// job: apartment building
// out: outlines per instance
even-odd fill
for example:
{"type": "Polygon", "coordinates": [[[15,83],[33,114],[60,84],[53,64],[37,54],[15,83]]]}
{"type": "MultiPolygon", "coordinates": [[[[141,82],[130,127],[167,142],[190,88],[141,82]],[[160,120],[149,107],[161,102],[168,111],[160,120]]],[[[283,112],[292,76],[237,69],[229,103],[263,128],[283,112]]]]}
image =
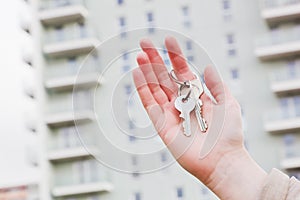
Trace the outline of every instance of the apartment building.
{"type": "MultiPolygon", "coordinates": [[[[283,128],[289,132],[296,129],[296,113],[290,114],[296,107],[297,97],[287,99],[275,96],[284,93],[281,89],[294,84],[280,82],[285,79],[290,81],[290,76],[272,79],[270,88],[268,77],[277,69],[288,70],[283,66],[286,61],[266,62],[266,60],[294,55],[297,51],[297,43],[284,44],[292,39],[284,36],[273,23],[281,21],[277,15],[282,15],[286,25],[286,13],[294,9],[294,5],[288,9],[280,4],[274,7],[280,11],[273,11],[274,5],[263,7],[261,1],[247,1],[221,0],[208,2],[200,1],[167,1],[147,0],[142,1],[110,0],[103,1],[89,0],[29,0],[34,20],[31,22],[30,31],[34,40],[34,48],[28,59],[37,72],[37,79],[39,83],[36,94],[40,109],[40,118],[36,126],[39,134],[40,148],[39,154],[42,177],[40,184],[41,199],[130,199],[134,200],[161,199],[217,199],[211,192],[176,164],[169,166],[173,159],[166,151],[159,151],[146,160],[138,154],[145,149],[149,152],[163,146],[159,138],[149,135],[152,130],[143,128],[148,122],[144,115],[138,115],[141,108],[133,93],[134,89],[129,71],[136,67],[135,56],[138,46],[138,39],[145,37],[153,38],[157,46],[162,48],[161,53],[167,65],[171,64],[163,49],[163,38],[165,34],[172,34],[178,37],[189,62],[201,71],[206,64],[215,63],[241,105],[243,113],[246,144],[250,152],[264,169],[269,170],[273,167],[281,167],[282,152],[296,144],[296,135],[283,136],[267,134],[283,128]],[[287,122],[278,117],[276,122],[264,115],[271,110],[284,107],[287,122]],[[275,36],[276,48],[265,40],[258,41],[258,37],[269,32],[270,27],[275,36]],[[202,44],[213,60],[204,55],[205,61],[199,58],[199,52],[204,53],[197,43],[202,44]],[[169,167],[146,174],[141,172],[157,169],[162,166],[169,167]],[[151,139],[145,140],[141,139],[140,134],[151,139]],[[120,134],[120,126],[127,134],[120,134]],[[274,12],[277,17],[268,17],[274,12]]],[[[292,73],[285,71],[276,73],[280,75],[295,74],[298,60],[289,60],[287,66],[294,65],[292,73]]],[[[287,25],[284,30],[289,31],[291,25],[287,25]]],[[[294,20],[297,14],[290,14],[294,20]]],[[[273,117],[279,115],[269,114],[273,117]]]]}
{"type": "Polygon", "coordinates": [[[298,150],[300,146],[300,138],[298,134],[299,130],[299,65],[299,35],[300,31],[299,16],[299,11],[300,1],[286,1],[265,1],[262,7],[263,7],[261,14],[269,28],[269,32],[259,40],[255,52],[256,56],[269,68],[270,84],[269,82],[270,88],[276,98],[277,108],[267,114],[264,125],[265,131],[273,137],[278,137],[282,139],[282,149],[280,153],[281,157],[280,162],[280,167],[285,170],[291,175],[299,178],[299,169],[300,165],[299,158],[299,154],[298,150]]]}

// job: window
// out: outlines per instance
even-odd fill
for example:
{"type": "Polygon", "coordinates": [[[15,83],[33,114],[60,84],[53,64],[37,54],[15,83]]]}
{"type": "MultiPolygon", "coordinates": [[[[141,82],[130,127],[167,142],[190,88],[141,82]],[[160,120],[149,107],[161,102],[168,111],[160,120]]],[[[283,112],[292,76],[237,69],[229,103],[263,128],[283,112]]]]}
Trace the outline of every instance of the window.
{"type": "Polygon", "coordinates": [[[300,116],[300,96],[296,96],[293,98],[295,107],[295,112],[296,116],[300,116]]]}
{"type": "Polygon", "coordinates": [[[140,175],[140,173],[138,172],[132,172],[132,176],[135,178],[138,178],[140,175]]]}
{"type": "Polygon", "coordinates": [[[234,34],[230,33],[231,34],[227,34],[226,37],[227,44],[233,44],[234,42],[234,34]]]}
{"type": "Polygon", "coordinates": [[[148,12],[150,13],[147,13],[147,21],[149,22],[153,22],[154,21],[153,17],[153,13],[152,12],[148,12]]]}
{"type": "Polygon", "coordinates": [[[188,63],[189,62],[193,62],[194,60],[194,56],[187,56],[188,63]]]}
{"type": "Polygon", "coordinates": [[[224,10],[229,10],[231,6],[230,4],[230,0],[222,0],[222,5],[224,10]]]}
{"type": "Polygon", "coordinates": [[[76,57],[72,57],[68,58],[68,66],[70,70],[73,74],[77,73],[77,72],[76,57]]]}
{"type": "Polygon", "coordinates": [[[124,52],[122,55],[122,57],[124,61],[128,60],[129,57],[127,52],[124,52]]]}
{"type": "Polygon", "coordinates": [[[287,66],[288,68],[288,77],[291,78],[296,78],[296,64],[294,60],[293,61],[289,61],[287,66]]]}
{"type": "Polygon", "coordinates": [[[228,56],[235,56],[236,54],[237,53],[235,48],[232,48],[228,49],[228,53],[227,51],[228,56]]]}
{"type": "Polygon", "coordinates": [[[59,26],[55,27],[55,37],[57,41],[63,41],[64,39],[64,37],[63,26],[59,26]]]}
{"type": "Polygon", "coordinates": [[[125,26],[126,28],[126,21],[125,17],[120,17],[119,20],[119,26],[121,30],[120,29],[121,33],[121,37],[124,38],[126,37],[125,26]]]}
{"type": "Polygon", "coordinates": [[[237,69],[231,69],[231,77],[234,81],[235,80],[239,79],[239,70],[237,69]]]}
{"type": "Polygon", "coordinates": [[[280,100],[280,104],[282,116],[284,118],[288,118],[289,116],[288,110],[289,110],[288,98],[281,98],[280,100]]]}
{"type": "Polygon", "coordinates": [[[180,198],[184,197],[183,196],[183,188],[180,187],[176,189],[177,193],[177,197],[180,198]]]}
{"type": "Polygon", "coordinates": [[[126,95],[128,95],[129,96],[132,92],[132,85],[131,84],[127,84],[124,86],[126,95]]]}
{"type": "Polygon", "coordinates": [[[134,130],[135,129],[135,125],[133,121],[131,120],[129,120],[128,127],[129,125],[129,130],[134,130]]]}
{"type": "Polygon", "coordinates": [[[71,147],[71,136],[69,128],[63,128],[62,131],[62,138],[63,142],[62,146],[63,148],[67,148],[71,147]]]}
{"type": "Polygon", "coordinates": [[[166,162],[167,160],[167,156],[166,152],[162,152],[161,155],[161,162],[166,162]]]}
{"type": "Polygon", "coordinates": [[[117,0],[118,5],[122,5],[124,2],[124,0],[117,0]]]}
{"type": "Polygon", "coordinates": [[[151,25],[148,29],[148,33],[150,34],[154,33],[155,30],[153,26],[151,25]]]}
{"type": "Polygon", "coordinates": [[[119,25],[121,28],[125,27],[126,23],[125,17],[120,17],[119,20],[119,25]]]}
{"type": "Polygon", "coordinates": [[[182,9],[183,16],[188,16],[189,14],[189,7],[187,6],[183,6],[182,9]]]}
{"type": "Polygon", "coordinates": [[[136,137],[131,135],[128,136],[130,137],[128,137],[130,142],[132,142],[136,141],[136,137]]]}
{"type": "Polygon", "coordinates": [[[192,43],[189,39],[186,43],[186,49],[188,50],[192,50],[192,43]]]}
{"type": "Polygon", "coordinates": [[[137,200],[141,200],[141,193],[137,192],[134,194],[134,199],[137,200]]]}
{"type": "Polygon", "coordinates": [[[87,32],[86,31],[85,24],[83,23],[79,23],[79,26],[80,38],[84,38],[87,37],[87,32]]]}
{"type": "Polygon", "coordinates": [[[126,64],[125,65],[124,64],[122,68],[123,72],[129,72],[130,70],[130,66],[126,64]]]}

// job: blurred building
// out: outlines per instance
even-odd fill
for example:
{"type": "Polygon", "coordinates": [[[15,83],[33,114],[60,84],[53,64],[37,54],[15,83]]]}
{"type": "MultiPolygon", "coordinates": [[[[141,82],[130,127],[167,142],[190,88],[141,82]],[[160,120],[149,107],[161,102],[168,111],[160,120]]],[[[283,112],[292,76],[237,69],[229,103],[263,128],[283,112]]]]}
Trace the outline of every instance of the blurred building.
{"type": "MultiPolygon", "coordinates": [[[[106,55],[111,52],[117,52],[121,56],[116,65],[120,66],[113,72],[119,76],[126,73],[136,66],[134,55],[123,53],[129,50],[123,44],[131,37],[125,31],[133,29],[147,27],[145,35],[150,37],[156,34],[155,26],[170,29],[189,35],[191,39],[180,41],[189,62],[196,62],[197,54],[193,46],[193,40],[203,45],[213,59],[224,78],[241,104],[243,113],[246,144],[250,152],[263,168],[269,171],[272,167],[287,168],[299,168],[299,161],[295,160],[298,136],[294,134],[285,136],[279,134],[273,135],[267,133],[295,133],[298,128],[297,122],[298,98],[297,94],[298,62],[296,56],[299,52],[297,42],[298,37],[297,26],[294,22],[298,17],[298,2],[282,1],[271,1],[266,4],[258,1],[247,1],[221,0],[208,2],[200,1],[145,0],[137,2],[122,0],[111,1],[81,0],[29,0],[29,4],[33,15],[28,31],[34,39],[34,48],[25,59],[36,69],[38,85],[36,94],[41,110],[40,119],[35,127],[39,130],[40,152],[40,164],[43,177],[40,183],[40,191],[41,199],[130,199],[134,200],[161,199],[217,199],[204,186],[188,174],[176,164],[153,174],[140,174],[136,172],[129,174],[121,173],[99,164],[90,154],[86,147],[90,150],[100,145],[95,126],[96,120],[93,114],[93,94],[105,91],[104,86],[115,79],[108,76],[103,84],[95,75],[103,70],[106,55]],[[120,32],[119,43],[105,51],[91,51],[103,41],[120,32]],[[78,129],[83,130],[85,147],[77,134],[78,129]],[[76,78],[82,64],[85,66],[78,81],[76,78]],[[260,39],[264,34],[272,31],[266,38],[260,39]],[[97,92],[90,90],[96,85],[97,92]],[[278,109],[275,115],[271,112],[278,109]]],[[[133,87],[128,81],[121,85],[119,103],[123,104],[128,99],[133,87]]],[[[134,136],[120,137],[121,144],[130,146],[137,142],[134,136]]],[[[137,169],[140,161],[136,157],[127,158],[131,169],[137,169]]],[[[171,158],[162,153],[156,162],[165,162],[171,158]]],[[[135,133],[135,127],[133,121],[128,121],[128,129],[135,133]]],[[[163,37],[157,46],[163,47],[163,37]]],[[[165,62],[169,62],[164,54],[165,62]]]]}
{"type": "Polygon", "coordinates": [[[276,100],[276,107],[266,115],[264,126],[264,130],[275,138],[279,138],[281,141],[279,145],[281,148],[279,166],[286,171],[292,176],[299,178],[300,159],[299,146],[300,148],[299,125],[300,109],[299,82],[300,62],[299,58],[300,54],[300,26],[299,22],[300,14],[300,2],[288,0],[284,1],[275,1],[267,0],[262,5],[261,16],[266,23],[269,29],[267,34],[259,39],[256,46],[255,54],[264,64],[268,71],[270,77],[269,88],[274,95],[276,100]]]}

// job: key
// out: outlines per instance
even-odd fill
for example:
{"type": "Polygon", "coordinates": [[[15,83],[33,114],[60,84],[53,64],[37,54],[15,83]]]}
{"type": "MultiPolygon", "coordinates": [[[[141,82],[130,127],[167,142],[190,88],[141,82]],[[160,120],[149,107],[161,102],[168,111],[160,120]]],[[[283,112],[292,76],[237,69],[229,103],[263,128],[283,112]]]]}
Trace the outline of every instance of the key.
{"type": "Polygon", "coordinates": [[[206,132],[206,131],[208,127],[206,122],[203,116],[202,115],[202,109],[203,103],[201,99],[200,98],[204,92],[203,86],[201,81],[198,79],[194,79],[189,82],[189,85],[184,86],[180,86],[179,91],[180,95],[186,95],[190,90],[190,86],[192,89],[192,96],[195,100],[196,101],[195,112],[196,116],[201,132],[206,132]]]}
{"type": "Polygon", "coordinates": [[[175,101],[175,107],[180,113],[179,117],[180,116],[183,120],[183,123],[184,135],[189,136],[187,137],[191,136],[191,127],[190,114],[194,109],[196,105],[195,99],[193,98],[187,98],[186,100],[186,95],[182,95],[182,96],[177,97],[175,101]]]}

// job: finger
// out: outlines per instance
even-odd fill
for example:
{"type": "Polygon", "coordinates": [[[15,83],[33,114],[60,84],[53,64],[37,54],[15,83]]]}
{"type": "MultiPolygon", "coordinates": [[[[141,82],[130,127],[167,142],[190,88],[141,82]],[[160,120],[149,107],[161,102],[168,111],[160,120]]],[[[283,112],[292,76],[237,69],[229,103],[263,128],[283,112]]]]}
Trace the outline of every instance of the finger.
{"type": "Polygon", "coordinates": [[[158,104],[162,105],[169,102],[169,100],[166,94],[162,89],[158,80],[153,70],[152,66],[148,57],[146,53],[142,52],[137,55],[137,61],[143,74],[145,78],[149,88],[153,96],[158,103],[158,104]]]}
{"type": "Polygon", "coordinates": [[[133,77],[135,85],[137,89],[138,93],[143,105],[145,108],[148,113],[149,108],[155,105],[159,105],[158,104],[152,95],[152,94],[148,86],[142,71],[138,68],[137,68],[133,70],[133,77]]]}
{"type": "Polygon", "coordinates": [[[194,79],[195,77],[191,70],[190,70],[185,58],[176,39],[174,37],[168,36],[165,40],[165,45],[168,51],[169,57],[171,61],[176,75],[178,79],[183,81],[190,80],[194,79]]]}
{"type": "Polygon", "coordinates": [[[205,83],[207,87],[218,103],[223,103],[225,100],[225,96],[227,91],[229,92],[227,88],[215,67],[209,66],[205,68],[204,73],[204,77],[205,83]]]}
{"type": "Polygon", "coordinates": [[[152,40],[147,39],[143,39],[140,41],[140,45],[143,51],[147,54],[150,61],[152,65],[153,70],[162,88],[168,97],[170,101],[176,97],[177,89],[178,89],[176,85],[170,78],[169,73],[166,68],[162,58],[161,57],[151,41],[152,40]]]}

